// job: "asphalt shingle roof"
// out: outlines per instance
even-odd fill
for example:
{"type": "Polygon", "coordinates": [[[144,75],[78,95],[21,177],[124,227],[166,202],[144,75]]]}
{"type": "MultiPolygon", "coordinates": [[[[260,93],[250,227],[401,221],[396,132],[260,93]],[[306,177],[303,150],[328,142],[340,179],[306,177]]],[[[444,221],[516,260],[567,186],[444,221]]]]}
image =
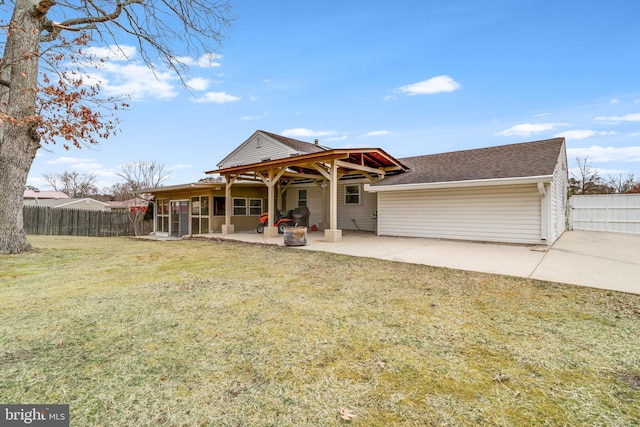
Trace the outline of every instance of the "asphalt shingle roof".
{"type": "Polygon", "coordinates": [[[282,143],[297,151],[307,153],[314,153],[319,152],[326,151],[326,148],[322,146],[286,137],[272,133],[260,129],[260,132],[282,143]]]}
{"type": "Polygon", "coordinates": [[[373,185],[394,185],[492,179],[552,175],[564,142],[564,137],[544,140],[492,147],[413,157],[398,159],[411,170],[404,173],[387,177],[383,180],[373,185]]]}

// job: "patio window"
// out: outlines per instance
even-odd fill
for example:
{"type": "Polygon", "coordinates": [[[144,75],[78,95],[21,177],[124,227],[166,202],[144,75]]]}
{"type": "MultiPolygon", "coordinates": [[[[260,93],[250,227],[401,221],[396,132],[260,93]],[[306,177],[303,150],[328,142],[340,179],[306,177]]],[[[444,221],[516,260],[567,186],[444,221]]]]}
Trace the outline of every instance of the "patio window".
{"type": "Polygon", "coordinates": [[[216,216],[225,216],[225,214],[226,202],[225,197],[218,196],[214,196],[213,199],[213,215],[216,216]]]}
{"type": "Polygon", "coordinates": [[[262,199],[250,199],[249,202],[249,215],[254,216],[260,216],[262,213],[262,199]]]}
{"type": "Polygon", "coordinates": [[[157,210],[156,217],[156,232],[169,232],[169,199],[158,199],[156,203],[157,210]]]}
{"type": "Polygon", "coordinates": [[[307,205],[307,191],[306,189],[302,189],[298,191],[298,207],[308,206],[307,205]]]}
{"type": "Polygon", "coordinates": [[[358,184],[354,185],[346,185],[345,188],[345,204],[360,204],[360,186],[361,185],[358,184]]]}
{"type": "Polygon", "coordinates": [[[209,233],[209,196],[197,196],[191,198],[191,234],[205,234],[209,233]]]}
{"type": "Polygon", "coordinates": [[[246,216],[247,214],[247,199],[245,198],[233,198],[233,215],[236,216],[246,216]]]}

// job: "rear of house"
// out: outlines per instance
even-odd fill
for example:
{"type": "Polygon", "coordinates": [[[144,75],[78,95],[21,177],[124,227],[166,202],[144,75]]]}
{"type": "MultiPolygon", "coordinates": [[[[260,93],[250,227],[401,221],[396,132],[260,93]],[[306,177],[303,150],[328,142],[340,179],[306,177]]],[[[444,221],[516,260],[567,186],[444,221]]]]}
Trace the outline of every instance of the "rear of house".
{"type": "Polygon", "coordinates": [[[272,185],[274,208],[288,210],[304,205],[310,210],[308,225],[318,225],[319,229],[327,229],[331,208],[337,212],[337,229],[375,232],[380,235],[550,245],[566,230],[566,194],[568,177],[564,138],[560,138],[448,153],[396,159],[383,153],[395,167],[387,171],[337,160],[342,167],[356,168],[339,174],[332,194],[327,174],[328,160],[321,160],[317,165],[314,159],[328,159],[338,150],[261,131],[257,131],[218,163],[219,170],[237,173],[208,181],[149,190],[155,197],[156,234],[177,236],[218,232],[225,233],[226,223],[235,231],[254,231],[260,214],[268,210],[268,186],[272,185]],[[278,169],[282,177],[271,181],[266,172],[260,172],[263,164],[278,169]],[[302,167],[299,159],[310,159],[302,167]]]}

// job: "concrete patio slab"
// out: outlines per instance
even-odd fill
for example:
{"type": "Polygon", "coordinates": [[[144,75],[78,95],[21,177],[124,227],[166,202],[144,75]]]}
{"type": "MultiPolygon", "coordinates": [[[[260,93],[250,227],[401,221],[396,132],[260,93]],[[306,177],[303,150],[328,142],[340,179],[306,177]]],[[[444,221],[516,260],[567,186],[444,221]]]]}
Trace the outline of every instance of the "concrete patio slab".
{"type": "MultiPolygon", "coordinates": [[[[331,243],[326,241],[322,232],[307,232],[307,246],[291,247],[296,249],[320,251],[442,267],[471,271],[514,276],[640,294],[640,236],[615,233],[576,231],[567,232],[551,247],[440,240],[434,239],[376,236],[371,233],[344,230],[341,242],[331,243]]],[[[284,236],[268,237],[252,232],[229,234],[211,234],[202,237],[284,246],[284,236]]]]}

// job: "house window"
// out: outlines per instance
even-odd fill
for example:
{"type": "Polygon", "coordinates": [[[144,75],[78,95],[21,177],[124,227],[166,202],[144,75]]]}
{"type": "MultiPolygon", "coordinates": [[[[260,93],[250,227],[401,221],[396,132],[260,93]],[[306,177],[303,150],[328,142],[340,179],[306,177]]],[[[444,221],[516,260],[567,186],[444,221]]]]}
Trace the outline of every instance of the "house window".
{"type": "Polygon", "coordinates": [[[158,199],[156,203],[157,208],[156,221],[156,231],[161,232],[169,232],[169,199],[158,199]]]}
{"type": "Polygon", "coordinates": [[[216,216],[225,216],[225,214],[226,202],[225,197],[218,196],[214,196],[213,199],[213,215],[216,216]]]}
{"type": "Polygon", "coordinates": [[[209,233],[209,196],[197,196],[191,198],[191,234],[205,234],[209,233]]]}
{"type": "Polygon", "coordinates": [[[305,189],[303,189],[298,191],[298,207],[308,206],[307,205],[307,190],[305,189]]]}
{"type": "Polygon", "coordinates": [[[246,216],[247,214],[247,199],[245,198],[233,198],[233,215],[236,216],[246,216]]]}
{"type": "Polygon", "coordinates": [[[254,216],[260,216],[262,213],[262,199],[250,199],[249,202],[249,215],[254,216]]]}
{"type": "Polygon", "coordinates": [[[345,204],[360,204],[360,186],[361,185],[358,184],[354,185],[346,185],[345,188],[345,204]]]}

